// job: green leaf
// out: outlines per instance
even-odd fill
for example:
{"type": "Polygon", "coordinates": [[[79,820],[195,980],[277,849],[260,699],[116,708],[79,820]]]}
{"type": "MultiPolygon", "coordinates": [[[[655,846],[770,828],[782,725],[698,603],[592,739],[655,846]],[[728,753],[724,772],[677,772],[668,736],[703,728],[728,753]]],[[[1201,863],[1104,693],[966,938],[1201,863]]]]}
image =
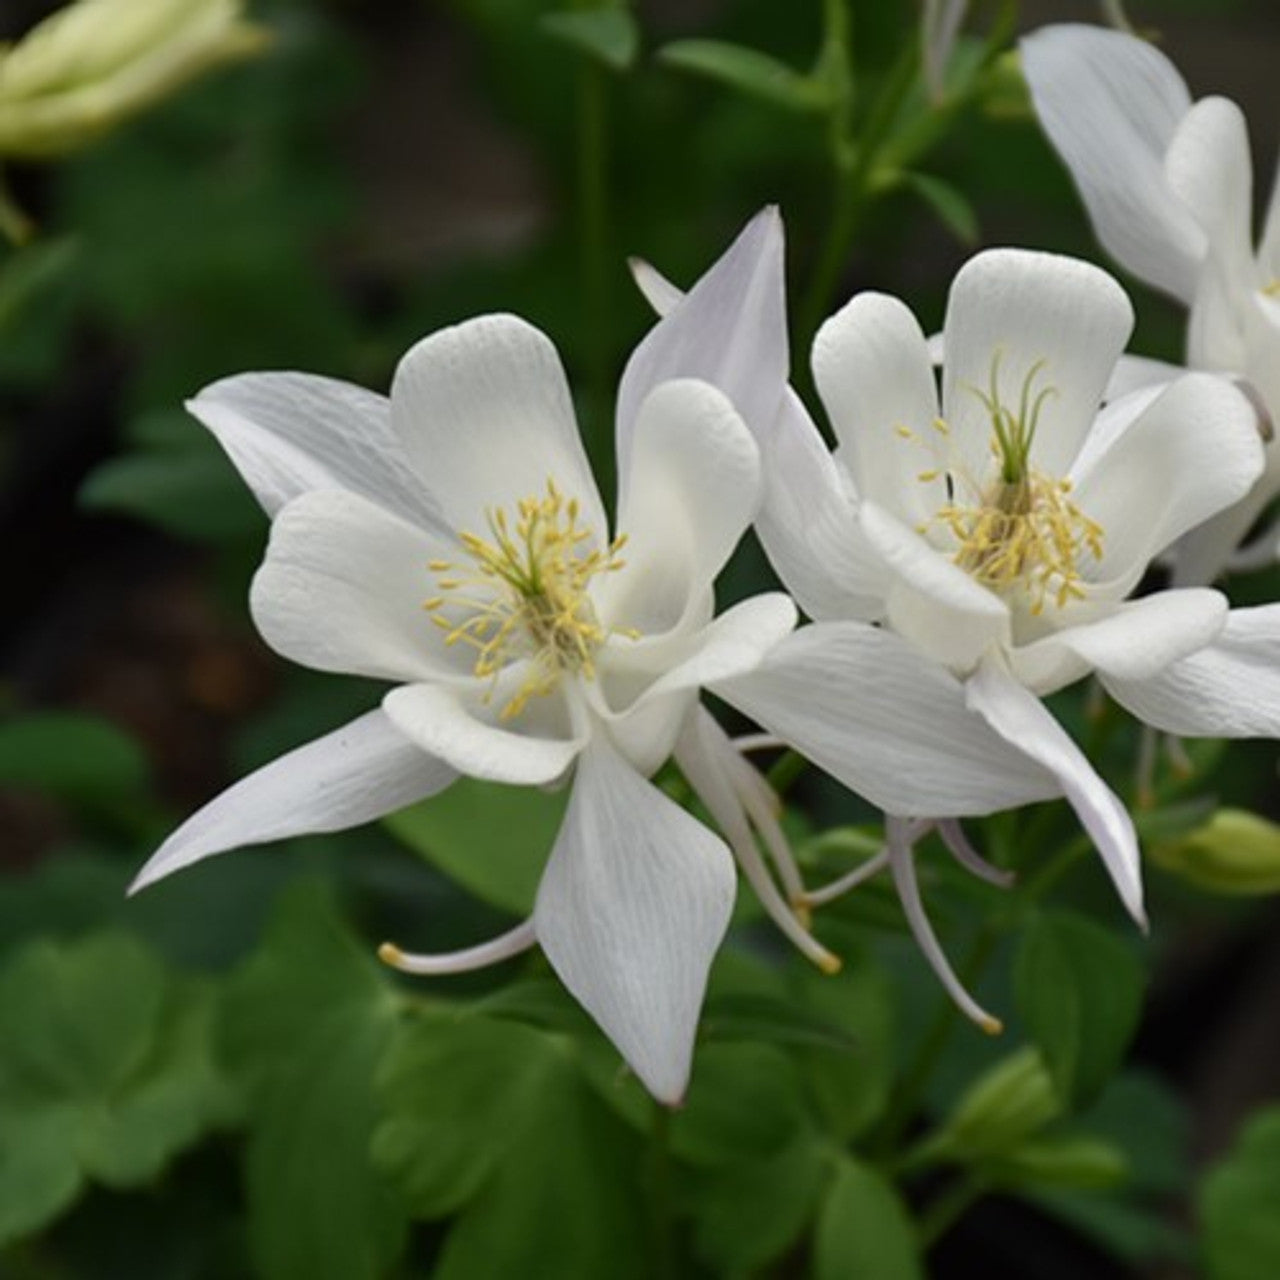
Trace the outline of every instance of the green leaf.
{"type": "Polygon", "coordinates": [[[699,1165],[736,1164],[747,1159],[763,1159],[777,1154],[807,1123],[800,1077],[791,1057],[767,1044],[718,1042],[698,1045],[690,1088],[684,1105],[670,1119],[671,1150],[683,1158],[699,1165]]]}
{"type": "Polygon", "coordinates": [[[90,509],[118,512],[142,519],[178,536],[202,542],[220,543],[259,537],[264,519],[245,486],[217,451],[211,440],[205,445],[203,436],[184,446],[131,452],[108,460],[92,472],[79,491],[80,502],[90,509]]]}
{"type": "Polygon", "coordinates": [[[907,1209],[894,1187],[878,1171],[849,1157],[842,1157],[823,1205],[816,1231],[814,1280],[851,1280],[854,1276],[877,1280],[924,1280],[919,1243],[907,1209]]]}
{"type": "Polygon", "coordinates": [[[594,57],[612,70],[625,71],[634,64],[639,45],[639,32],[634,16],[622,7],[604,7],[595,9],[552,12],[542,16],[539,23],[549,35],[594,57]]]}
{"type": "Polygon", "coordinates": [[[904,183],[928,205],[943,224],[963,246],[974,247],[978,242],[981,235],[976,212],[964,194],[951,184],[937,177],[917,172],[909,172],[903,175],[904,183]]]}
{"type": "Polygon", "coordinates": [[[603,1275],[620,1280],[644,1280],[655,1272],[647,1250],[641,1198],[635,1176],[640,1154],[627,1130],[587,1088],[567,1061],[546,1075],[535,1101],[525,1111],[494,1174],[450,1232],[433,1275],[435,1280],[474,1280],[478,1277],[547,1275],[562,1280],[596,1280],[603,1275]]]}
{"type": "Polygon", "coordinates": [[[373,1083],[394,1031],[398,1001],[365,951],[348,937],[324,888],[306,883],[284,896],[262,947],[230,981],[222,1039],[225,1057],[247,1091],[250,1129],[246,1161],[250,1243],[258,1274],[269,1280],[370,1280],[386,1275],[402,1246],[405,1227],[403,1205],[372,1165],[369,1149],[378,1115],[373,1083]]]}
{"type": "Polygon", "coordinates": [[[689,1199],[694,1215],[693,1248],[715,1275],[755,1274],[780,1257],[796,1243],[815,1211],[826,1182],[829,1165],[825,1150],[808,1135],[802,1135],[779,1153],[764,1160],[749,1160],[694,1173],[689,1199]]]}
{"type": "Polygon", "coordinates": [[[517,787],[460,778],[442,793],[385,819],[385,824],[396,837],[478,897],[517,915],[530,914],[542,871],[557,834],[567,801],[567,790],[552,794],[533,787],[517,787]]]}
{"type": "Polygon", "coordinates": [[[1280,1273],[1280,1215],[1277,1211],[1277,1191],[1280,1186],[1280,1106],[1260,1111],[1251,1119],[1231,1151],[1207,1175],[1200,1189],[1199,1202],[1207,1280],[1271,1280],[1280,1273]]]}
{"type": "Polygon", "coordinates": [[[149,786],[148,763],[138,744],[126,733],[102,718],[79,713],[49,711],[21,716],[0,725],[0,785],[37,789],[62,800],[98,808],[117,806],[122,800],[133,801],[149,786]]]}
{"type": "Polygon", "coordinates": [[[535,1108],[549,1074],[557,1068],[556,1054],[548,1038],[528,1026],[477,1016],[438,1013],[420,1017],[401,1029],[388,1053],[378,1085],[385,1116],[376,1131],[373,1148],[375,1161],[401,1184],[417,1216],[430,1219],[453,1213],[467,1203],[503,1159],[525,1114],[535,1108]]]}
{"type": "Polygon", "coordinates": [[[433,1275],[461,1280],[475,1276],[543,1274],[568,1277],[647,1274],[634,1182],[635,1142],[620,1121],[592,1096],[559,1041],[530,1027],[476,1016],[433,1013],[407,1024],[396,1039],[379,1084],[386,1115],[375,1136],[374,1157],[402,1186],[418,1216],[432,1218],[459,1213],[433,1275]]]}
{"type": "Polygon", "coordinates": [[[687,39],[666,44],[658,53],[659,60],[666,64],[716,81],[746,94],[797,112],[822,112],[831,105],[832,93],[830,83],[804,75],[769,55],[753,49],[722,41],[701,39],[687,39]]]}
{"type": "Polygon", "coordinates": [[[1015,966],[1015,989],[1018,1006],[1033,1042],[1039,1047],[1061,1100],[1074,1110],[1095,1099],[1119,1067],[1137,1025],[1142,1003],[1145,971],[1131,949],[1103,927],[1086,918],[1066,912],[1044,912],[1033,919],[1020,944],[1015,966]]]}
{"type": "Polygon", "coordinates": [[[0,1175],[0,1245],[40,1228],[70,1205],[90,1178],[116,1188],[136,1187],[153,1179],[173,1156],[231,1113],[232,1098],[214,1067],[210,1051],[212,1003],[203,987],[173,981],[156,957],[128,934],[100,934],[68,947],[42,940],[18,954],[0,976],[0,1175]]]}
{"type": "Polygon", "coordinates": [[[824,1128],[845,1142],[862,1132],[879,1117],[888,1098],[895,1065],[895,1020],[893,984],[865,946],[832,938],[845,963],[838,975],[824,975],[807,963],[797,964],[792,976],[799,1007],[812,1015],[833,1021],[852,1041],[852,1051],[846,1054],[809,1050],[798,1055],[803,1076],[824,1120],[824,1128]]]}
{"type": "Polygon", "coordinates": [[[40,297],[45,290],[56,286],[67,278],[79,255],[80,244],[69,236],[36,242],[7,257],[0,266],[0,331],[20,319],[24,310],[40,297]]]}
{"type": "Polygon", "coordinates": [[[842,1055],[842,1066],[847,1063],[847,1055],[857,1050],[857,1041],[834,1018],[828,1019],[781,997],[762,992],[727,992],[707,996],[700,1022],[700,1035],[705,1041],[726,1040],[749,1040],[795,1047],[815,1048],[842,1055]]]}

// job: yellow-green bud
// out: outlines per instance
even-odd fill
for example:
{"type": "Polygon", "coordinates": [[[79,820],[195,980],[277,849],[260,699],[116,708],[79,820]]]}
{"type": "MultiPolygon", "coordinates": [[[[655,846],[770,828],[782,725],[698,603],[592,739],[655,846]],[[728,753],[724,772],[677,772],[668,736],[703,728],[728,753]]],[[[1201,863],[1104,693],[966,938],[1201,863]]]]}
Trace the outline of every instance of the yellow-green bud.
{"type": "Polygon", "coordinates": [[[1128,1176],[1129,1166],[1123,1152],[1110,1142],[1090,1135],[1061,1135],[1034,1139],[1003,1156],[987,1169],[997,1181],[1015,1188],[1029,1185],[1098,1190],[1120,1185],[1128,1176]]]}
{"type": "Polygon", "coordinates": [[[14,46],[0,46],[0,154],[32,158],[55,156],[81,147],[120,122],[211,67],[251,55],[262,48],[269,37],[265,29],[243,20],[243,0],[78,0],[40,23],[14,46]]]}
{"type": "Polygon", "coordinates": [[[1006,1154],[1060,1115],[1062,1107],[1038,1050],[1025,1047],[998,1062],[970,1085],[937,1136],[938,1147],[950,1158],[967,1161],[1006,1154]]]}
{"type": "Polygon", "coordinates": [[[1206,822],[1177,841],[1151,847],[1149,855],[1156,864],[1200,888],[1219,893],[1241,895],[1261,894],[1280,891],[1280,826],[1248,811],[1222,808],[1206,822]]]}

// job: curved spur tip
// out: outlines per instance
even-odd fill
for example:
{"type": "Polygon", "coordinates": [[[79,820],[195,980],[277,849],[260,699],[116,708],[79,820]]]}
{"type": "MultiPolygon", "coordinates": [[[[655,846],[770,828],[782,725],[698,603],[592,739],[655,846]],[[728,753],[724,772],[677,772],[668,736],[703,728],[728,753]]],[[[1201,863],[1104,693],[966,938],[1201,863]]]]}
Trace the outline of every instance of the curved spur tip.
{"type": "Polygon", "coordinates": [[[404,953],[398,946],[389,942],[384,942],[377,948],[377,956],[380,961],[393,968],[401,968],[404,960],[404,953]]]}

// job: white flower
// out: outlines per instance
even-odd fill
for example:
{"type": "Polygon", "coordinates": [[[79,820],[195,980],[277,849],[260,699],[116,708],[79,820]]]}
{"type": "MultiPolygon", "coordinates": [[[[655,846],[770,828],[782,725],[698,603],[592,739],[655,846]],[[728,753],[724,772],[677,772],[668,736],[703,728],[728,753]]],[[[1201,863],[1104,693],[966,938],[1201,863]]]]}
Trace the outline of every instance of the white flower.
{"type": "MultiPolygon", "coordinates": [[[[763,368],[785,367],[785,322],[781,226],[761,216],[686,297],[645,264],[633,264],[638,284],[664,320],[636,353],[673,354],[672,316],[685,315],[680,370],[713,381],[730,395],[760,444],[767,492],[756,528],[778,575],[815,622],[786,638],[748,675],[714,683],[712,690],[887,813],[884,853],[825,891],[790,894],[804,906],[818,905],[885,866],[891,870],[913,932],[947,988],[971,1017],[989,1029],[999,1024],[971,1001],[948,966],[923,910],[915,875],[913,844],[933,826],[963,866],[999,884],[1006,878],[971,850],[956,820],[1066,794],[1097,838],[1135,911],[1141,913],[1136,844],[1128,817],[1038,701],[1010,677],[1012,707],[977,707],[972,662],[947,663],[910,628],[904,637],[885,624],[911,593],[862,526],[866,513],[855,484],[851,442],[833,458],[795,393],[759,376],[763,368]]],[[[925,342],[901,304],[880,298],[891,314],[868,317],[866,353],[850,352],[848,412],[887,416],[890,429],[925,404],[922,432],[933,433],[938,410],[925,342]],[[904,316],[915,338],[901,340],[904,316]]],[[[907,578],[921,568],[926,584],[940,580],[981,602],[979,614],[1010,612],[1000,599],[922,543],[926,553],[905,569],[907,578]]],[[[892,428],[887,446],[898,451],[912,491],[922,488],[915,473],[926,464],[892,428]]],[[[962,642],[970,621],[948,615],[945,607],[932,617],[940,629],[962,642]]],[[[1207,377],[1194,384],[1239,411],[1237,393],[1207,377]]],[[[1201,593],[1210,630],[1219,627],[1224,606],[1215,593],[1201,593]]],[[[1127,305],[1111,281],[1080,265],[1113,301],[1118,295],[1127,333],[1127,305]]],[[[714,805],[715,787],[703,780],[698,790],[725,832],[731,823],[714,805]]],[[[1051,340],[1060,307],[1049,301],[1041,318],[1051,340]]],[[[1098,359],[1104,365],[1124,343],[1111,316],[1115,351],[1098,359]]],[[[1073,377],[1088,352],[1064,366],[1073,377]]],[[[1046,280],[1036,279],[1032,287],[1043,298],[1046,280]]],[[[995,702],[1007,690],[996,675],[995,702]]],[[[877,496],[896,510],[891,492],[877,496]]],[[[1052,643],[1035,652],[1047,660],[1052,643]]],[[[985,615],[978,626],[993,631],[985,615]]]]}
{"type": "MultiPolygon", "coordinates": [[[[758,449],[723,394],[689,378],[642,386],[619,422],[620,496],[616,532],[611,532],[575,426],[567,382],[553,347],[541,333],[514,317],[498,314],[438,332],[413,347],[397,369],[389,399],[338,382],[294,373],[247,374],[209,386],[188,407],[220,440],[273,519],[270,544],[250,595],[255,622],[276,651],[309,667],[394,681],[380,708],[267,766],[229,789],[177,830],[141,871],[135,888],[230,847],[362,823],[439,791],[461,773],[508,783],[550,785],[572,775],[572,796],[528,921],[493,942],[450,956],[413,956],[387,946],[383,958],[410,972],[448,973],[498,959],[536,943],[653,1093],[669,1103],[683,1094],[709,964],[728,924],[735,888],[732,858],[722,841],[647,780],[691,731],[699,685],[748,672],[795,624],[795,608],[784,594],[758,595],[713,618],[712,582],[757,509],[760,487],[758,449]]],[[[799,930],[819,959],[831,959],[799,930]]]]}
{"type": "MultiPolygon", "coordinates": [[[[883,295],[861,294],[824,326],[815,345],[815,375],[841,447],[832,456],[793,392],[768,417],[722,380],[760,442],[767,494],[756,528],[783,581],[815,621],[787,638],[745,679],[719,682],[713,690],[887,812],[885,851],[831,889],[846,889],[885,865],[892,870],[912,928],[943,982],[970,1016],[987,1027],[996,1023],[962,991],[930,931],[915,884],[911,845],[933,824],[962,863],[993,881],[953,820],[1063,794],[1089,830],[1128,910],[1143,920],[1139,858],[1133,826],[1123,807],[1039,699],[1093,670],[1117,699],[1156,727],[1184,733],[1245,736],[1280,733],[1280,607],[1232,612],[1216,591],[1180,590],[1128,601],[1153,555],[1249,489],[1263,464],[1252,407],[1234,385],[1202,373],[1119,401],[1094,417],[1132,323],[1128,302],[1110,276],[1086,264],[1042,254],[995,250],[971,261],[953,286],[944,340],[948,355],[940,404],[927,341],[904,304],[883,295]]],[[[637,279],[659,311],[680,295],[647,267],[637,279]]],[[[757,276],[782,269],[778,243],[757,248],[757,276]]],[[[802,900],[814,905],[832,895],[825,889],[802,900]]]]}
{"type": "MultiPolygon", "coordinates": [[[[1165,55],[1133,35],[1078,25],[1044,27],[1021,42],[1024,71],[1043,127],[1072,173],[1102,244],[1132,274],[1177,298],[1191,309],[1185,356],[1190,367],[1236,374],[1253,385],[1262,403],[1261,423],[1269,442],[1266,470],[1245,496],[1181,542],[1175,556],[1176,581],[1189,586],[1210,581],[1225,568],[1248,568],[1275,559],[1280,546],[1275,525],[1235,557],[1236,547],[1280,489],[1280,447],[1274,440],[1274,422],[1280,418],[1280,183],[1275,187],[1256,254],[1251,240],[1252,174],[1245,118],[1235,103],[1217,95],[1193,102],[1184,81],[1165,55]]],[[[1166,381],[1179,371],[1152,361],[1139,361],[1120,369],[1121,386],[1166,381]]]]}
{"type": "MultiPolygon", "coordinates": [[[[992,250],[970,260],[952,284],[944,334],[946,357],[939,400],[925,337],[904,304],[883,294],[860,294],[823,326],[814,344],[815,380],[837,436],[847,502],[873,560],[864,588],[878,595],[882,622],[964,682],[967,703],[1007,742],[1053,774],[1092,837],[1129,912],[1142,920],[1140,867],[1132,825],[1123,807],[1039,699],[1093,671],[1117,699],[1165,728],[1176,718],[1191,732],[1233,732],[1233,718],[1253,701],[1254,691],[1227,678],[1213,697],[1193,694],[1180,674],[1213,650],[1228,617],[1224,597],[1207,589],[1169,590],[1129,601],[1152,558],[1178,537],[1242,496],[1255,481],[1263,462],[1251,404],[1230,382],[1190,373],[1162,390],[1137,392],[1094,415],[1133,322],[1126,296],[1104,271],[1070,259],[1016,250],[992,250]]],[[[1275,707],[1253,718],[1268,733],[1280,726],[1275,707]]]]}

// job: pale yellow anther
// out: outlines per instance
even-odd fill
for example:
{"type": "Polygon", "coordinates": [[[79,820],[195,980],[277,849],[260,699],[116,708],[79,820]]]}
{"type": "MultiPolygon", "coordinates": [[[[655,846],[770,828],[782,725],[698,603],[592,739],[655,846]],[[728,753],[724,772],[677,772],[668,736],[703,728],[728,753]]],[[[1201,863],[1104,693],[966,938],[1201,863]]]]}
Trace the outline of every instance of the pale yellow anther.
{"type": "Polygon", "coordinates": [[[1269,297],[1276,298],[1280,298],[1280,278],[1273,278],[1262,289],[1263,294],[1269,297]]]}
{"type": "MultiPolygon", "coordinates": [[[[462,530],[457,539],[475,563],[471,575],[437,580],[442,593],[424,603],[435,624],[446,632],[445,645],[466,643],[477,651],[472,674],[493,681],[510,662],[529,658],[529,674],[499,713],[504,721],[518,716],[532,698],[550,694],[567,670],[594,679],[594,653],[615,629],[607,629],[598,622],[587,587],[596,575],[623,567],[617,554],[626,538],[590,550],[595,531],[579,525],[580,505],[577,499],[565,499],[551,479],[547,482],[545,496],[523,498],[516,503],[514,521],[502,507],[486,512],[490,540],[462,530]]],[[[454,565],[432,561],[431,568],[454,569],[454,565]]]]}
{"type": "Polygon", "coordinates": [[[905,440],[910,440],[915,438],[915,433],[908,427],[902,424],[896,424],[893,429],[898,436],[905,440]]]}

